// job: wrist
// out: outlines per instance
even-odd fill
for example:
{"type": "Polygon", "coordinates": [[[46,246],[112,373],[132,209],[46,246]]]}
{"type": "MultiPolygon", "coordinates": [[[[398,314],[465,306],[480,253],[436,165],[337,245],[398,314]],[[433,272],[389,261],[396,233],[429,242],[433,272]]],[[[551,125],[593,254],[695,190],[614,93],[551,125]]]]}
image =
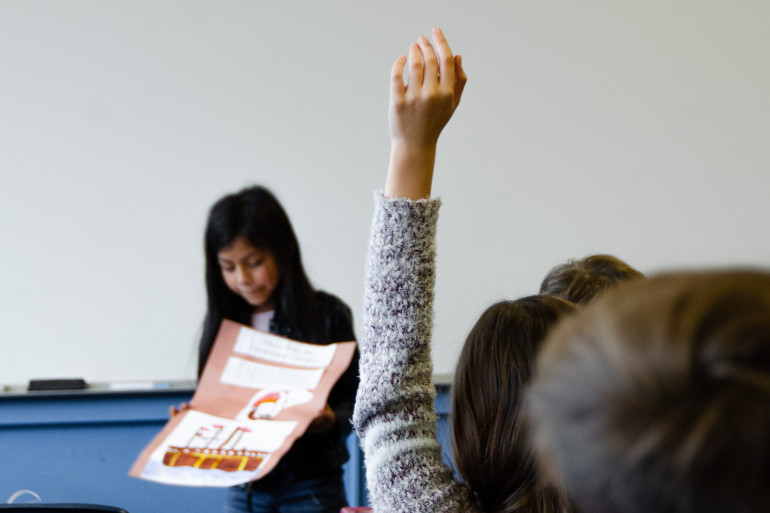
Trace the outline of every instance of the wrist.
{"type": "Polygon", "coordinates": [[[436,144],[418,145],[401,142],[393,142],[391,146],[390,163],[384,193],[385,197],[401,197],[414,200],[430,197],[436,150],[436,144]]]}

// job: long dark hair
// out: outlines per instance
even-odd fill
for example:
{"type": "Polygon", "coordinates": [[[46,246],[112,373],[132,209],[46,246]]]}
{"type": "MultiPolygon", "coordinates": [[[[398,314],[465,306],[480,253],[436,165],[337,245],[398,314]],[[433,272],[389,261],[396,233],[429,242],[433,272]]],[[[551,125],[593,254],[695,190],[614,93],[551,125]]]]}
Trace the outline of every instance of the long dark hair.
{"type": "Polygon", "coordinates": [[[546,513],[569,511],[568,502],[553,488],[541,483],[536,474],[533,452],[520,411],[524,394],[523,387],[530,379],[536,351],[550,329],[560,317],[575,310],[575,305],[554,296],[531,296],[512,301],[506,301],[494,304],[483,313],[467,337],[456,368],[452,400],[453,454],[458,471],[473,493],[481,511],[488,513],[508,513],[519,511],[546,513]]]}
{"type": "Polygon", "coordinates": [[[225,318],[250,325],[254,308],[227,287],[223,279],[218,259],[218,252],[228,247],[239,237],[245,237],[252,246],[268,251],[275,261],[278,269],[279,281],[273,293],[275,308],[275,318],[290,327],[294,338],[313,342],[319,335],[319,323],[314,292],[302,265],[299,246],[292,226],[283,208],[273,194],[264,187],[254,186],[223,197],[211,207],[205,231],[204,244],[206,267],[207,308],[199,348],[198,375],[202,372],[221,322],[225,318]]]}

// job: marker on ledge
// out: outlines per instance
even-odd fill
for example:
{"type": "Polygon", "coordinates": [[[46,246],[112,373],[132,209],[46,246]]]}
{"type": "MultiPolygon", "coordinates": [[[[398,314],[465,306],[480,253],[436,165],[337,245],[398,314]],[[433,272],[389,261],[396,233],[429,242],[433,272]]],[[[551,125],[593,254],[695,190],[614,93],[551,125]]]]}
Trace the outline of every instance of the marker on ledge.
{"type": "Polygon", "coordinates": [[[109,382],[109,389],[115,391],[131,391],[135,390],[139,391],[150,390],[164,390],[172,388],[169,382],[138,381],[122,381],[118,382],[109,382]]]}
{"type": "Polygon", "coordinates": [[[83,378],[58,378],[56,379],[31,379],[28,384],[27,391],[48,391],[71,390],[83,390],[89,387],[83,378]]]}

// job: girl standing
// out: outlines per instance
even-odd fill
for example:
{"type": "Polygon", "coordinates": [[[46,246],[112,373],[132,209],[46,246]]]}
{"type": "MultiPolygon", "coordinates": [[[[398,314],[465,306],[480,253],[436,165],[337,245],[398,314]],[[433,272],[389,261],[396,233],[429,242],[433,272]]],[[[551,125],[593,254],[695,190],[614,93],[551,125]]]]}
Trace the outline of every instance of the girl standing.
{"type": "MultiPolygon", "coordinates": [[[[292,339],[322,345],[355,339],[351,309],[336,296],[312,288],[303,267],[298,242],[286,213],[275,197],[265,187],[255,186],[221,198],[211,207],[205,232],[207,308],[199,350],[198,375],[202,373],[222,319],[228,319],[292,339]]],[[[358,380],[358,355],[357,351],[350,366],[332,389],[326,406],[311,423],[306,433],[296,441],[273,471],[260,480],[231,488],[228,498],[228,512],[288,513],[300,509],[309,513],[336,513],[347,504],[342,478],[342,465],[349,457],[344,441],[350,431],[350,418],[358,380]]]]}

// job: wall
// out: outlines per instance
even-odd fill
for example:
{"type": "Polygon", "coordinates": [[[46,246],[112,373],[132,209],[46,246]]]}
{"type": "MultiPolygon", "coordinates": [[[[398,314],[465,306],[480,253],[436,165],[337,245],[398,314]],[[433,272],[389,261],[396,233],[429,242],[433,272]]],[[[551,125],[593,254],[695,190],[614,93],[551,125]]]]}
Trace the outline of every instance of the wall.
{"type": "Polygon", "coordinates": [[[204,308],[201,237],[208,206],[220,195],[255,182],[272,187],[293,219],[314,284],[342,296],[354,309],[358,328],[372,190],[383,184],[388,152],[387,110],[388,75],[392,61],[432,25],[442,25],[455,51],[462,54],[470,79],[460,108],[441,139],[434,192],[445,200],[439,230],[436,317],[436,372],[451,372],[459,346],[475,318],[492,301],[535,292],[544,273],[558,262],[596,252],[613,252],[647,273],[666,268],[770,264],[770,240],[764,235],[770,185],[770,38],[770,4],[759,0],[713,1],[487,1],[293,2],[146,0],[128,2],[11,0],[0,3],[0,60],[5,74],[0,84],[0,304],[4,333],[0,383],[25,383],[29,378],[71,376],[95,381],[193,378],[195,365],[194,348],[204,308]]]}

